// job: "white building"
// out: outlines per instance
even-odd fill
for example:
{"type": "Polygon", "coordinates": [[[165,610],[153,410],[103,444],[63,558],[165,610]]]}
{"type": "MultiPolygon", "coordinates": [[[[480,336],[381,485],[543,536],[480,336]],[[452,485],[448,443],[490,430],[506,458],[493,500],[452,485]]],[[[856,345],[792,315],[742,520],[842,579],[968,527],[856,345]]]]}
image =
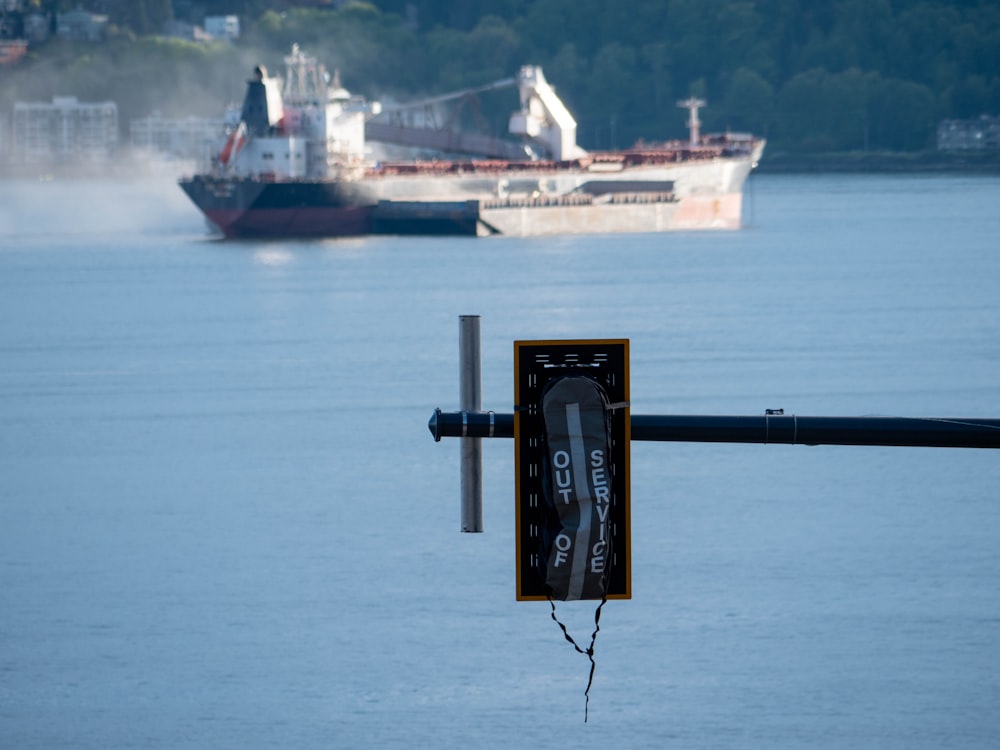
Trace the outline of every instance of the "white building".
{"type": "Polygon", "coordinates": [[[222,119],[216,118],[206,118],[190,117],[179,119],[167,118],[155,113],[149,117],[133,119],[129,124],[132,150],[147,157],[170,161],[203,161],[210,150],[218,145],[223,129],[222,119]]]}
{"type": "Polygon", "coordinates": [[[51,29],[50,21],[45,15],[38,13],[34,13],[26,16],[24,20],[25,32],[26,39],[31,42],[39,42],[44,41],[49,38],[51,29]]]}
{"type": "Polygon", "coordinates": [[[174,19],[166,23],[163,30],[164,36],[202,43],[205,43],[214,41],[213,37],[206,32],[202,27],[180,20],[174,19]]]}
{"type": "Polygon", "coordinates": [[[240,37],[240,25],[238,16],[234,15],[227,15],[225,16],[209,16],[205,18],[204,29],[206,33],[215,39],[224,39],[232,42],[240,37]]]}
{"type": "Polygon", "coordinates": [[[98,42],[104,37],[109,21],[108,16],[91,13],[77,6],[75,10],[57,14],[57,35],[61,38],[78,41],[98,42]]]}
{"type": "Polygon", "coordinates": [[[951,151],[982,150],[1000,150],[1000,117],[994,117],[983,115],[977,118],[962,120],[945,120],[939,124],[937,132],[937,149],[951,151]]]}
{"type": "Polygon", "coordinates": [[[52,104],[17,102],[14,107],[11,162],[28,164],[49,163],[60,165],[83,164],[97,164],[110,162],[118,145],[118,122],[117,107],[115,102],[81,103],[74,97],[54,97],[52,104]]]}

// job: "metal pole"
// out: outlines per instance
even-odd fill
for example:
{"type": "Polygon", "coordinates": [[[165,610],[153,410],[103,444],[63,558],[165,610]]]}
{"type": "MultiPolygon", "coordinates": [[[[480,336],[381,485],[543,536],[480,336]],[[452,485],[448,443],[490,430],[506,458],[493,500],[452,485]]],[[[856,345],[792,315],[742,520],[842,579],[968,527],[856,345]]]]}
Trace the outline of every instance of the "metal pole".
{"type": "MultiPolygon", "coordinates": [[[[764,444],[837,445],[929,447],[987,448],[1000,449],[1000,419],[916,417],[820,417],[771,414],[760,416],[634,415],[630,416],[632,441],[753,443],[764,444]]],[[[427,424],[435,439],[465,435],[504,438],[513,437],[513,414],[479,413],[444,413],[438,409],[427,424]]]]}
{"type": "MultiPolygon", "coordinates": [[[[460,407],[464,424],[468,425],[468,417],[480,414],[482,401],[481,386],[481,361],[480,316],[476,315],[459,315],[460,407]]],[[[461,532],[483,532],[482,496],[482,451],[481,438],[463,429],[460,433],[461,439],[461,532]]]]}

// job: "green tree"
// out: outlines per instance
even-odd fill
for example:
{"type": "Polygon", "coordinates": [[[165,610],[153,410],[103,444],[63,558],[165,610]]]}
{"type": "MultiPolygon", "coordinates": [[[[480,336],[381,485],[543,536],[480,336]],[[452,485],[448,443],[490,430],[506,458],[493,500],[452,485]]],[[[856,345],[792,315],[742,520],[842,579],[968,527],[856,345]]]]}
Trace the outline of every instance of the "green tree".
{"type": "Polygon", "coordinates": [[[160,33],[167,21],[173,18],[172,0],[108,0],[107,5],[107,11],[111,21],[140,35],[160,33]]]}
{"type": "Polygon", "coordinates": [[[123,127],[127,127],[127,113],[216,114],[229,100],[241,98],[244,79],[255,62],[277,70],[293,41],[322,60],[329,69],[341,68],[347,88],[370,96],[412,98],[474,86],[513,75],[520,64],[539,64],[578,120],[581,143],[587,146],[627,145],[639,136],[651,140],[683,133],[683,114],[676,111],[675,101],[696,90],[709,101],[702,115],[708,129],[728,127],[766,133],[774,149],[916,149],[930,144],[938,119],[1000,113],[1000,4],[994,0],[376,0],[320,4],[280,0],[29,0],[32,9],[68,11],[78,6],[107,14],[122,32],[101,45],[80,45],[58,39],[32,45],[21,64],[6,67],[0,79],[0,104],[64,94],[118,101],[123,127]],[[244,35],[236,44],[221,48],[151,41],[175,11],[200,24],[206,14],[239,14],[244,35]]]}
{"type": "Polygon", "coordinates": [[[952,116],[958,118],[969,118],[992,112],[1000,111],[1000,101],[997,96],[997,92],[1000,87],[1000,76],[995,76],[991,78],[981,75],[972,75],[957,81],[946,91],[945,100],[952,116]]]}
{"type": "Polygon", "coordinates": [[[719,119],[724,118],[726,128],[765,135],[769,133],[772,115],[775,104],[775,93],[772,85],[759,73],[748,68],[738,68],[729,79],[721,103],[721,114],[719,119]]]}
{"type": "Polygon", "coordinates": [[[775,130],[785,141],[787,145],[810,151],[862,150],[868,146],[866,135],[869,131],[869,92],[874,74],[865,74],[856,68],[835,75],[822,68],[815,68],[793,77],[778,93],[775,130]]]}
{"type": "Polygon", "coordinates": [[[609,42],[600,49],[594,58],[587,81],[589,107],[582,113],[592,125],[592,130],[584,129],[579,140],[591,142],[595,148],[613,148],[636,141],[635,123],[630,121],[636,99],[636,68],[637,56],[633,48],[617,42],[609,42]]]}
{"type": "Polygon", "coordinates": [[[466,70],[468,84],[485,83],[514,75],[519,67],[520,40],[518,34],[501,17],[488,15],[481,19],[471,31],[464,37],[462,60],[466,70]]]}
{"type": "Polygon", "coordinates": [[[926,149],[933,147],[933,137],[938,119],[935,98],[928,87],[911,81],[902,81],[897,78],[878,81],[874,88],[871,106],[873,124],[872,139],[878,148],[900,151],[926,149]]]}
{"type": "Polygon", "coordinates": [[[671,58],[666,42],[649,42],[642,47],[641,54],[642,59],[648,67],[650,84],[651,102],[650,114],[656,119],[662,118],[671,95],[670,73],[669,69],[671,58]]]}

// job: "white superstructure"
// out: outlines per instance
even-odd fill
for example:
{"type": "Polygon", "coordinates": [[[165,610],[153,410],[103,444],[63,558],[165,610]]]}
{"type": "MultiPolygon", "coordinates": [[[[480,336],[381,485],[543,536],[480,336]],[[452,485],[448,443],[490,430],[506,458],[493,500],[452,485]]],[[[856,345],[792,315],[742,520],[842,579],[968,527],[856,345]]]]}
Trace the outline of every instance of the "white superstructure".
{"type": "Polygon", "coordinates": [[[228,174],[239,177],[260,176],[274,179],[323,178],[343,179],[358,176],[365,166],[365,118],[379,112],[379,104],[353,96],[341,86],[337,74],[331,78],[324,67],[294,45],[291,54],[285,58],[286,72],[284,80],[268,76],[265,68],[257,67],[254,79],[248,82],[248,92],[239,118],[218,158],[219,166],[228,174]]]}

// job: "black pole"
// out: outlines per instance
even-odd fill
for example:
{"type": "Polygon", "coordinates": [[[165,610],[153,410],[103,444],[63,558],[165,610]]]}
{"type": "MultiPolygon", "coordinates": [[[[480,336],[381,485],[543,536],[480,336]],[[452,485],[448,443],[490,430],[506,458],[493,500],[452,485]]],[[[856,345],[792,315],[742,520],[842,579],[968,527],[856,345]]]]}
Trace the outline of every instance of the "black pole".
{"type": "MultiPolygon", "coordinates": [[[[843,445],[984,448],[1000,448],[1000,419],[918,417],[817,417],[767,414],[763,416],[631,415],[631,439],[638,441],[758,443],[818,445],[843,445]]],[[[427,425],[437,441],[444,437],[513,437],[513,414],[460,412],[443,413],[438,408],[427,425]]]]}

